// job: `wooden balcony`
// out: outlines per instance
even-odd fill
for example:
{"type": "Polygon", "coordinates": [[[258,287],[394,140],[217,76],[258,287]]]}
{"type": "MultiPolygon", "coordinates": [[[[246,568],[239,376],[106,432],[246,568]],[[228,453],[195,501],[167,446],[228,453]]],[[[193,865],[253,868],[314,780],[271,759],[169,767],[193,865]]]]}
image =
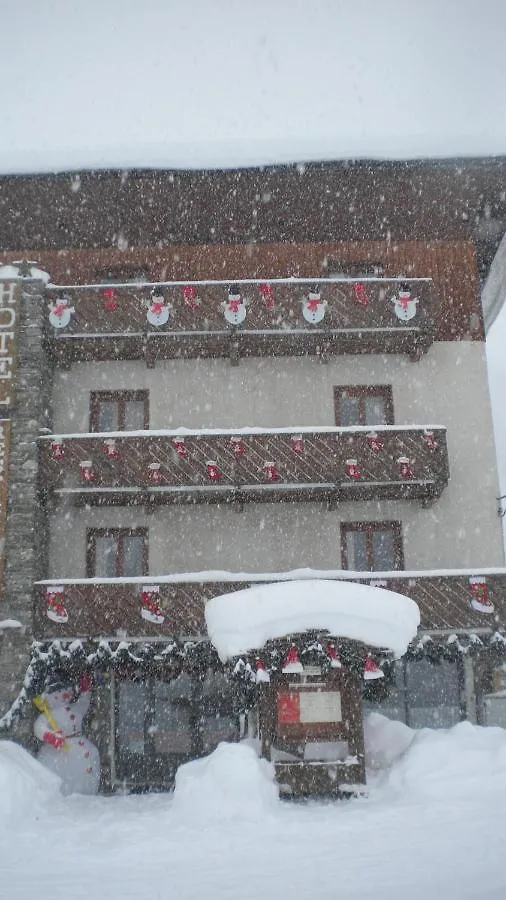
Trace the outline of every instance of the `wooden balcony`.
{"type": "MultiPolygon", "coordinates": [[[[161,638],[206,636],[204,612],[205,602],[212,597],[242,589],[256,583],[295,579],[301,576],[298,572],[256,576],[252,575],[249,580],[226,573],[198,573],[193,576],[164,576],[132,579],[42,581],[37,587],[35,634],[38,639],[100,637],[121,638],[161,638]],[[157,597],[164,619],[156,624],[146,620],[141,613],[143,594],[154,586],[158,589],[157,597]],[[67,621],[56,622],[48,617],[48,592],[54,591],[55,584],[61,593],[67,621]]],[[[407,595],[418,604],[421,614],[421,632],[490,634],[506,627],[506,570],[447,572],[350,573],[342,570],[310,573],[305,569],[305,576],[368,583],[380,582],[380,586],[407,595]],[[487,612],[480,611],[480,602],[476,605],[476,596],[483,601],[483,594],[475,592],[482,584],[487,592],[490,605],[487,612]]]]}
{"type": "Polygon", "coordinates": [[[40,438],[40,482],[43,495],[72,497],[76,503],[95,505],[151,505],[162,504],[295,501],[327,501],[334,504],[342,501],[375,499],[432,501],[440,495],[450,478],[445,428],[387,427],[373,431],[369,428],[244,429],[236,431],[157,431],[48,436],[40,438]]]}
{"type": "Polygon", "coordinates": [[[401,353],[416,358],[428,349],[433,340],[436,297],[433,282],[428,278],[405,279],[365,278],[361,280],[340,278],[318,279],[277,279],[272,280],[208,281],[51,287],[48,291],[49,302],[47,340],[57,364],[65,366],[76,360],[143,359],[152,367],[159,358],[228,357],[235,363],[243,356],[285,355],[294,356],[316,354],[323,357],[347,353],[401,353]]]}

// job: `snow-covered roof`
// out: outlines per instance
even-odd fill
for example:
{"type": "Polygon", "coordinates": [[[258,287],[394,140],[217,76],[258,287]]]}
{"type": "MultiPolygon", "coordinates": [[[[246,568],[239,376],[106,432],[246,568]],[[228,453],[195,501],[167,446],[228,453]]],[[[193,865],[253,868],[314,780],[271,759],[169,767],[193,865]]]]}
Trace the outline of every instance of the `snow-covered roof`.
{"type": "Polygon", "coordinates": [[[127,5],[119,0],[89,0],[77,26],[64,0],[32,4],[21,24],[18,0],[2,0],[2,31],[5,36],[0,57],[0,82],[3,86],[0,137],[0,171],[9,173],[94,168],[216,168],[329,159],[439,157],[500,154],[506,152],[506,119],[503,115],[505,4],[470,0],[452,3],[430,0],[329,2],[325,0],[258,0],[255,4],[215,0],[201,2],[145,0],[142,4],[127,5]]]}
{"type": "Polygon", "coordinates": [[[213,598],[207,602],[205,609],[206,626],[211,640],[222,660],[263,647],[267,641],[311,630],[327,631],[331,635],[359,641],[367,645],[390,650],[397,656],[402,656],[416,633],[421,618],[417,604],[409,598],[386,589],[360,584],[322,580],[281,582],[259,585],[213,598]]]}
{"type": "Polygon", "coordinates": [[[34,583],[40,585],[115,585],[156,583],[161,584],[231,582],[263,583],[322,580],[384,580],[397,579],[405,581],[427,578],[445,578],[483,576],[506,576],[506,567],[484,567],[476,566],[471,568],[371,571],[356,571],[340,569],[321,569],[303,568],[281,572],[231,572],[227,570],[206,570],[168,574],[151,574],[147,576],[99,578],[70,578],[44,579],[34,583]]]}

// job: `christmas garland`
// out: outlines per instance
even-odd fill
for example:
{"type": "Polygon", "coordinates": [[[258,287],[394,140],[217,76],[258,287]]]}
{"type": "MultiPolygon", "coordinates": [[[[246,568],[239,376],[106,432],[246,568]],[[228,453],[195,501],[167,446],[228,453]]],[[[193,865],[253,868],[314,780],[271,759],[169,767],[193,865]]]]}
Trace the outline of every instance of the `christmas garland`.
{"type": "MultiPolygon", "coordinates": [[[[236,684],[237,710],[243,713],[255,705],[260,682],[281,670],[291,641],[274,641],[260,655],[245,655],[223,664],[209,640],[183,642],[176,640],[161,644],[103,640],[76,640],[69,643],[56,640],[49,642],[33,642],[31,649],[31,657],[20,691],[9,709],[0,719],[0,730],[8,730],[44,688],[49,679],[56,677],[69,681],[77,681],[84,672],[92,672],[96,676],[107,671],[126,672],[134,671],[140,675],[155,674],[176,676],[182,670],[203,674],[209,669],[227,674],[236,684]],[[261,680],[256,677],[260,666],[265,675],[261,680]]],[[[495,665],[506,658],[506,635],[499,631],[488,635],[471,634],[464,638],[453,633],[446,638],[424,635],[409,646],[406,659],[427,659],[434,663],[487,653],[495,665]]],[[[304,641],[298,641],[298,652],[304,666],[319,666],[324,673],[332,668],[337,648],[341,665],[361,678],[364,671],[365,648],[353,641],[321,641],[313,636],[304,641]]],[[[364,698],[373,702],[384,698],[395,677],[394,659],[386,654],[377,653],[377,663],[384,677],[364,684],[364,698]]]]}

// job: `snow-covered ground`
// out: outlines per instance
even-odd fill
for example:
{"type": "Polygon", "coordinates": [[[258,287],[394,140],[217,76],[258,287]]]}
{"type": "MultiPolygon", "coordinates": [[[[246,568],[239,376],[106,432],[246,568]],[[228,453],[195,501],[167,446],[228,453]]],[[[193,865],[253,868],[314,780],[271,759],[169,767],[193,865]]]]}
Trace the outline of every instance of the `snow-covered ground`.
{"type": "Polygon", "coordinates": [[[180,768],[174,795],[62,798],[54,781],[25,752],[7,742],[0,742],[0,859],[2,896],[15,900],[28,900],[35,895],[45,900],[116,900],[200,900],[205,896],[217,900],[306,900],[316,897],[326,900],[425,900],[436,895],[451,900],[504,900],[506,889],[504,853],[506,794],[506,731],[498,728],[481,729],[464,722],[449,731],[412,730],[372,713],[366,728],[370,789],[369,798],[333,803],[288,803],[278,801],[269,764],[258,760],[251,745],[221,745],[211,756],[180,768]]]}

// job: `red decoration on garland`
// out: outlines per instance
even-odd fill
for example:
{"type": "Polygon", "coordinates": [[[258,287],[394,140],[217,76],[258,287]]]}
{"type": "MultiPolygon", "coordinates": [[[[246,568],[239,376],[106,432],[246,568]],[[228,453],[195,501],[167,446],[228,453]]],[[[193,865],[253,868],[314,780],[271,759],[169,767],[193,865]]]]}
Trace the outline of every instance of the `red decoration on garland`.
{"type": "Polygon", "coordinates": [[[356,302],[363,307],[367,307],[369,304],[369,298],[367,294],[365,286],[362,282],[354,283],[354,293],[356,302]]]}
{"type": "Polygon", "coordinates": [[[200,305],[200,300],[198,296],[197,288],[193,285],[187,285],[183,287],[183,298],[185,305],[189,307],[192,310],[196,310],[200,305]]]}
{"type": "Polygon", "coordinates": [[[260,683],[270,683],[270,677],[265,664],[263,660],[257,657],[256,662],[256,674],[255,679],[257,684],[260,683]]]}
{"type": "Polygon", "coordinates": [[[145,585],[142,590],[141,605],[141,617],[145,620],[154,624],[162,624],[165,619],[159,600],[159,585],[145,585]]]}
{"type": "Polygon", "coordinates": [[[299,455],[303,455],[305,451],[304,445],[304,441],[302,435],[294,435],[291,439],[293,452],[299,455]]]}
{"type": "Polygon", "coordinates": [[[361,472],[360,468],[356,459],[348,459],[346,461],[347,475],[352,479],[357,481],[361,479],[361,472]]]}
{"type": "Polygon", "coordinates": [[[303,666],[300,659],[299,651],[296,645],[292,645],[289,649],[282,667],[282,673],[288,674],[303,673],[303,666]]]}
{"type": "Polygon", "coordinates": [[[438,448],[438,444],[437,440],[433,431],[425,429],[423,435],[424,439],[427,446],[429,450],[434,451],[438,448]]]}
{"type": "Polygon", "coordinates": [[[148,466],[148,480],[153,484],[159,484],[161,481],[161,464],[152,462],[148,466]]]}
{"type": "Polygon", "coordinates": [[[222,474],[216,461],[212,460],[208,460],[206,464],[208,478],[213,482],[219,482],[223,478],[223,474],[222,474]]]}
{"type": "Polygon", "coordinates": [[[267,310],[272,311],[275,307],[275,298],[273,288],[270,284],[262,283],[259,287],[260,292],[263,298],[265,306],[267,310]]]}
{"type": "Polygon", "coordinates": [[[117,290],[114,288],[106,288],[103,292],[103,301],[104,309],[109,312],[115,312],[118,308],[117,290]]]}
{"type": "Polygon", "coordinates": [[[181,459],[186,459],[188,455],[188,451],[185,442],[184,438],[180,437],[175,437],[172,442],[176,453],[181,459]]]}
{"type": "Polygon", "coordinates": [[[334,643],[331,642],[326,645],[326,652],[329,659],[331,668],[342,668],[342,663],[338,654],[334,643]]]}
{"type": "Polygon", "coordinates": [[[64,458],[65,454],[64,444],[59,441],[51,441],[51,455],[52,459],[57,460],[61,460],[64,458]]]}
{"type": "Polygon", "coordinates": [[[364,668],[364,680],[368,681],[377,680],[383,678],[384,674],[377,662],[369,652],[366,658],[364,668]]]}
{"type": "Polygon", "coordinates": [[[47,605],[46,612],[47,618],[56,623],[61,624],[67,623],[69,618],[67,610],[64,603],[64,587],[60,585],[53,585],[46,588],[46,601],[47,605]]]}
{"type": "Polygon", "coordinates": [[[90,483],[94,482],[95,478],[92,466],[92,460],[84,460],[79,463],[81,471],[81,475],[83,483],[90,483]]]}
{"type": "Polygon", "coordinates": [[[408,457],[399,457],[397,461],[401,478],[410,479],[414,477],[413,469],[410,461],[408,457]]]}
{"type": "Polygon", "coordinates": [[[372,431],[367,434],[367,439],[370,449],[375,453],[380,453],[383,449],[384,445],[384,441],[380,438],[376,432],[372,431]]]}
{"type": "Polygon", "coordinates": [[[490,599],[488,586],[485,577],[479,576],[474,576],[469,578],[469,583],[472,596],[471,603],[472,608],[479,612],[486,614],[490,614],[494,613],[495,609],[494,605],[490,599]]]}
{"type": "Polygon", "coordinates": [[[230,448],[233,452],[236,457],[241,457],[245,455],[246,451],[246,446],[242,438],[238,436],[232,436],[230,439],[230,448]]]}
{"type": "Polygon", "coordinates": [[[280,480],[281,476],[279,471],[273,461],[269,461],[264,463],[263,469],[266,480],[270,482],[276,482],[280,480]]]}
{"type": "Polygon", "coordinates": [[[104,442],[103,451],[108,459],[115,459],[119,458],[119,452],[117,448],[116,440],[111,438],[109,439],[105,439],[104,442]]]}

